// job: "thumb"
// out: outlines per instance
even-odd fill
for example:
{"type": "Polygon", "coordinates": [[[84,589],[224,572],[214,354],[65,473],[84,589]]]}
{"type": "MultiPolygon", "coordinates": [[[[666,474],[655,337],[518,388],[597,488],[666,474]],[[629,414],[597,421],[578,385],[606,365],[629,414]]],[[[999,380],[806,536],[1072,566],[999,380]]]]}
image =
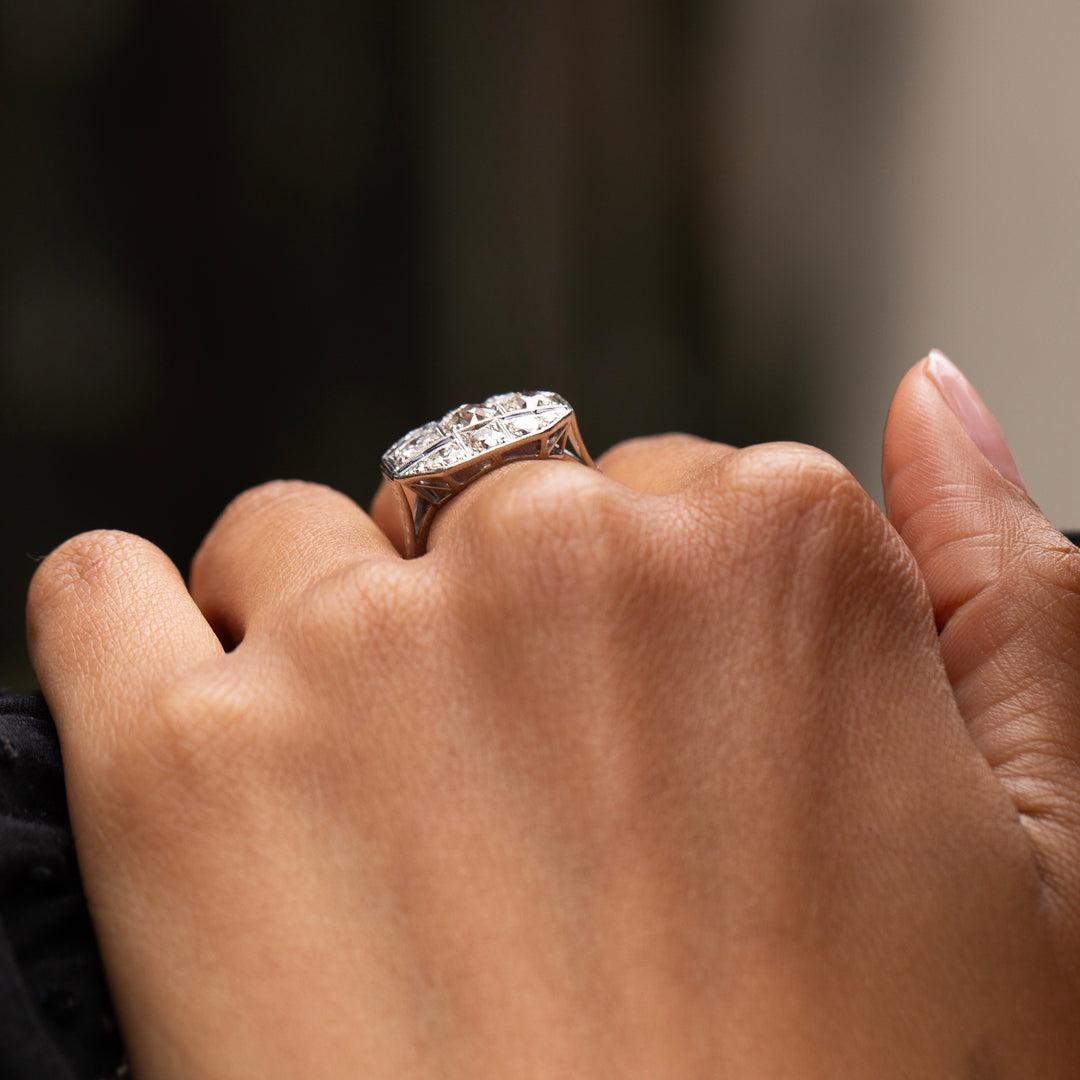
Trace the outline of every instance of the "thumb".
{"type": "Polygon", "coordinates": [[[885,430],[883,477],[888,517],[914,555],[926,583],[937,620],[944,663],[960,710],[976,743],[1014,801],[1047,888],[1080,920],[1080,552],[1047,520],[1027,494],[1013,457],[993,416],[960,371],[943,355],[934,351],[907,374],[896,393],[885,430]]]}

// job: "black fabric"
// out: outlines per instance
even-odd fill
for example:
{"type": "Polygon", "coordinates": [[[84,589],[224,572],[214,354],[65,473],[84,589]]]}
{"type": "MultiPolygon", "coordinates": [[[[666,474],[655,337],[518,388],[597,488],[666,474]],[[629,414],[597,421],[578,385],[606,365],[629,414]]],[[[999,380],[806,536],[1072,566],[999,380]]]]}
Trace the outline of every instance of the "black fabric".
{"type": "Polygon", "coordinates": [[[53,723],[41,695],[0,694],[0,1080],[96,1080],[127,1076],[124,1054],[82,889],[67,812],[59,745],[53,723]]]}
{"type": "MultiPolygon", "coordinates": [[[[0,695],[0,1080],[101,1080],[129,1075],[80,881],[66,805],[59,745],[49,712],[41,695],[0,695]]],[[[1071,542],[1080,544],[1080,533],[1066,533],[1071,542]]]]}

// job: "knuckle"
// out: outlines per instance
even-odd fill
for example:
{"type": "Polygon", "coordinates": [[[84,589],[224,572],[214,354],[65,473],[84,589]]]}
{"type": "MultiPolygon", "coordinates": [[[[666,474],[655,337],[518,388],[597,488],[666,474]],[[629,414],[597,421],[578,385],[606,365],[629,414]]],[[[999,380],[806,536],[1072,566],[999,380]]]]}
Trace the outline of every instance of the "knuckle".
{"type": "Polygon", "coordinates": [[[718,503],[727,527],[745,542],[754,546],[773,545],[796,552],[808,550],[840,556],[880,535],[882,518],[870,497],[843,464],[825,452],[809,446],[779,443],[752,447],[718,461],[709,498],[718,503]]]}
{"type": "Polygon", "coordinates": [[[298,596],[284,625],[287,649],[293,654],[316,659],[319,666],[347,661],[341,669],[353,672],[362,678],[386,661],[386,655],[391,649],[412,648],[419,631],[430,622],[432,609],[436,604],[436,590],[430,583],[421,581],[423,568],[374,559],[353,564],[317,582],[298,596]]]}
{"type": "Polygon", "coordinates": [[[323,486],[312,482],[293,479],[275,479],[246,490],[232,500],[229,506],[235,509],[242,508],[254,511],[303,498],[312,493],[324,490],[323,486]]]}
{"type": "Polygon", "coordinates": [[[329,488],[321,484],[299,480],[273,480],[249,489],[236,496],[229,502],[211,530],[211,535],[216,532],[247,528],[273,518],[279,518],[295,507],[323,498],[329,493],[339,496],[329,488]]]}
{"type": "Polygon", "coordinates": [[[138,723],[131,726],[127,739],[113,743],[100,762],[96,784],[113,822],[128,817],[125,833],[143,828],[212,827],[225,807],[243,801],[245,791],[257,787],[261,779],[280,773],[279,750],[289,725],[274,712],[273,695],[266,693],[267,674],[230,661],[215,660],[154,687],[138,723]]]}
{"type": "Polygon", "coordinates": [[[147,542],[130,534],[113,530],[92,530],[78,535],[64,542],[39,565],[31,581],[29,599],[30,611],[44,610],[73,599],[80,599],[88,592],[114,588],[117,584],[136,575],[151,547],[147,542]]]}
{"type": "Polygon", "coordinates": [[[808,517],[821,517],[830,520],[837,515],[844,515],[867,497],[855,479],[841,463],[826,453],[811,447],[794,444],[774,444],[753,448],[744,452],[738,479],[744,489],[758,497],[766,511],[787,523],[792,519],[798,521],[808,517]]]}
{"type": "Polygon", "coordinates": [[[695,435],[678,432],[670,432],[661,434],[638,436],[621,441],[607,450],[598,461],[601,471],[627,463],[634,464],[651,461],[657,458],[685,457],[710,453],[721,448],[705,439],[695,435]]]}
{"type": "Polygon", "coordinates": [[[883,611],[901,607],[924,609],[924,597],[912,559],[873,500],[842,464],[823,451],[797,444],[769,444],[735,452],[719,461],[688,499],[694,512],[690,530],[692,554],[700,565],[709,554],[714,587],[729,596],[734,590],[749,603],[764,604],[773,611],[792,610],[826,624],[841,611],[860,612],[878,605],[883,611]]]}
{"type": "Polygon", "coordinates": [[[211,528],[193,557],[190,569],[193,583],[203,583],[208,577],[209,569],[222,554],[242,549],[256,537],[267,522],[284,518],[291,509],[311,501],[330,490],[321,485],[299,480],[274,480],[244,491],[229,502],[211,528]]]}
{"type": "Polygon", "coordinates": [[[100,816],[132,840],[164,820],[173,821],[194,811],[218,782],[218,775],[246,762],[247,758],[222,752],[220,735],[233,727],[240,710],[220,674],[212,678],[208,672],[193,671],[152,688],[136,722],[130,725],[124,737],[99,748],[94,781],[100,816]]]}
{"type": "Polygon", "coordinates": [[[628,596],[638,593],[653,566],[657,542],[655,523],[644,506],[650,499],[589,475],[578,479],[551,476],[501,492],[490,500],[476,524],[472,553],[448,578],[450,622],[468,627],[505,626],[509,612],[519,612],[529,619],[530,633],[542,639],[548,630],[557,637],[572,625],[580,641],[621,619],[628,596]]]}
{"type": "Polygon", "coordinates": [[[281,508],[308,500],[314,495],[329,490],[322,485],[301,480],[273,480],[244,491],[231,500],[219,518],[215,528],[222,525],[230,525],[250,519],[262,517],[281,508]]]}
{"type": "Polygon", "coordinates": [[[570,568],[581,572],[618,561],[634,515],[626,494],[617,485],[562,464],[536,471],[516,483],[503,485],[481,504],[475,523],[480,555],[493,556],[509,568],[518,571],[541,571],[558,576],[570,568]]]}

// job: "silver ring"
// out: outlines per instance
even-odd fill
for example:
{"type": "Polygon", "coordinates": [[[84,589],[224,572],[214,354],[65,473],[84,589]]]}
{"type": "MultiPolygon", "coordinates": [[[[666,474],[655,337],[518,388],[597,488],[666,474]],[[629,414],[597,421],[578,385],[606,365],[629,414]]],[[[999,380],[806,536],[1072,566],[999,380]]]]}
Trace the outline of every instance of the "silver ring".
{"type": "Polygon", "coordinates": [[[423,554],[434,517],[438,509],[474,480],[500,466],[525,459],[567,459],[596,467],[583,444],[573,408],[559,394],[545,391],[532,393],[510,393],[493,396],[478,404],[462,405],[438,420],[411,431],[392,445],[381,458],[381,470],[394,487],[402,517],[406,558],[423,554]]]}

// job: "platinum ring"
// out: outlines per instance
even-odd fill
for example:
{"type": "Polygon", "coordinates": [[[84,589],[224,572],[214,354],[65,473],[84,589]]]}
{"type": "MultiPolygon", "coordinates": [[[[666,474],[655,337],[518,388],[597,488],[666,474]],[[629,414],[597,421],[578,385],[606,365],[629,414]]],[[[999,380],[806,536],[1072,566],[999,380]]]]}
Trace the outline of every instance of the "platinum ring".
{"type": "Polygon", "coordinates": [[[583,444],[573,408],[559,394],[545,391],[532,393],[509,393],[492,396],[481,403],[459,406],[437,421],[423,425],[400,438],[382,455],[381,471],[394,487],[402,519],[407,559],[424,553],[433,518],[441,507],[475,479],[503,465],[522,460],[563,458],[596,467],[583,444]]]}

